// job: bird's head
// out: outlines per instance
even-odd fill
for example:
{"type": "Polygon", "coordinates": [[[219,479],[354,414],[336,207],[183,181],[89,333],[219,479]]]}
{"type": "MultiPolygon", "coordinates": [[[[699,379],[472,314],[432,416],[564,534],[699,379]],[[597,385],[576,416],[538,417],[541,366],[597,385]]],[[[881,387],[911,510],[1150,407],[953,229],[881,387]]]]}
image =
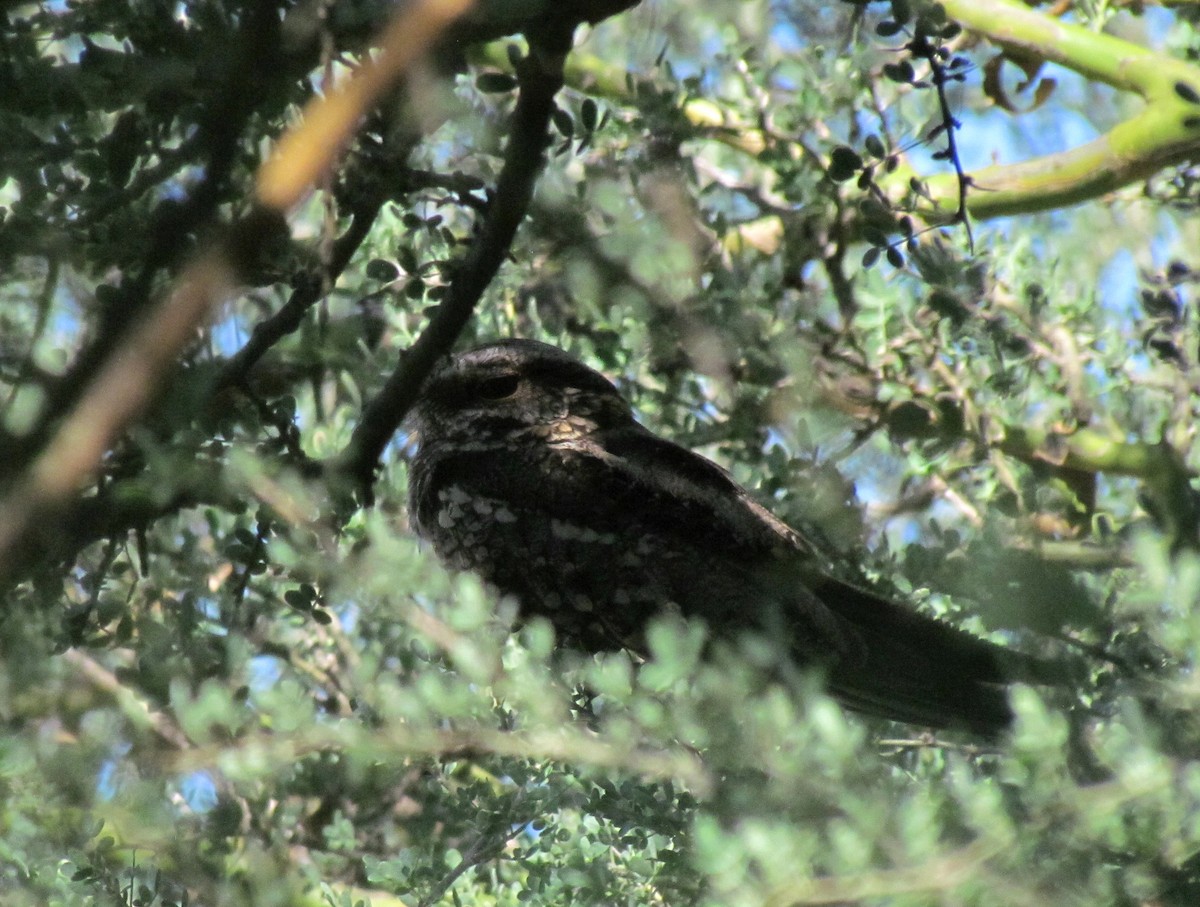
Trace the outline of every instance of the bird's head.
{"type": "Polygon", "coordinates": [[[515,438],[550,441],[565,440],[597,430],[624,426],[633,423],[632,409],[609,380],[561,350],[533,340],[510,339],[485,345],[454,356],[430,376],[413,410],[412,421],[423,446],[448,442],[478,449],[512,443],[515,438]]]}

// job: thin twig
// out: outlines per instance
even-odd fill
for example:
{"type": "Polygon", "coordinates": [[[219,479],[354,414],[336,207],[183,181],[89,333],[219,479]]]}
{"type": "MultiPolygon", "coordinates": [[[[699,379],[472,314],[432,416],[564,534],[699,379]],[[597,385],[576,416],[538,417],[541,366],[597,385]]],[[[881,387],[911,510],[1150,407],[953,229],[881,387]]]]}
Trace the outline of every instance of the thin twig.
{"type": "MultiPolygon", "coordinates": [[[[249,340],[226,364],[218,381],[219,387],[241,386],[245,382],[251,370],[268,350],[282,339],[299,328],[306,313],[322,297],[326,281],[315,275],[307,275],[299,280],[287,302],[275,313],[256,325],[249,340]]],[[[329,282],[333,282],[345,269],[370,230],[385,200],[382,193],[364,200],[353,212],[350,226],[333,244],[327,271],[329,282]]]]}
{"type": "Polygon", "coordinates": [[[158,737],[176,750],[185,751],[191,747],[191,742],[179,727],[163,712],[151,709],[142,698],[122,683],[115,674],[81,650],[73,648],[65,651],[61,657],[77,671],[79,676],[91,686],[114,699],[127,719],[136,726],[149,729],[158,737]]]}
{"type": "Polygon", "coordinates": [[[962,124],[953,116],[946,90],[947,83],[953,80],[939,56],[940,47],[929,40],[929,36],[921,32],[907,45],[913,54],[926,60],[930,68],[932,81],[938,100],[947,146],[943,155],[952,162],[956,174],[958,206],[953,219],[964,226],[969,251],[974,254],[974,241],[967,204],[968,189],[972,184],[972,178],[964,172],[957,145],[956,132],[962,124]]]}
{"type": "Polygon", "coordinates": [[[513,836],[512,827],[516,823],[514,818],[518,808],[526,797],[526,789],[522,788],[515,793],[503,819],[493,820],[491,827],[480,833],[473,843],[462,853],[460,862],[445,875],[434,883],[418,903],[418,907],[432,907],[464,873],[478,865],[500,854],[508,841],[513,836]]]}

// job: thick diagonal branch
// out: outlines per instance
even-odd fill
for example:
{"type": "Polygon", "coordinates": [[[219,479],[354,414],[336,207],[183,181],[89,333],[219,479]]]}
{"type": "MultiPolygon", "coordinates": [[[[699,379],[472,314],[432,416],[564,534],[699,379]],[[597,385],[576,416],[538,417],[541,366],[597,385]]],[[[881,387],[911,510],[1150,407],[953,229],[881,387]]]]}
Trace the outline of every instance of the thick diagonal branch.
{"type": "Polygon", "coordinates": [[[563,67],[573,28],[554,32],[552,36],[530,37],[531,51],[518,68],[519,96],[513,113],[503,166],[484,221],[465,259],[457,267],[447,293],[420,337],[416,340],[366,410],[347,447],[334,467],[336,471],[348,477],[365,500],[370,500],[372,482],[380,455],[413,403],[424,380],[439,359],[447,353],[469,319],[479,299],[499,269],[526,214],[544,160],[555,96],[563,84],[563,67]]]}

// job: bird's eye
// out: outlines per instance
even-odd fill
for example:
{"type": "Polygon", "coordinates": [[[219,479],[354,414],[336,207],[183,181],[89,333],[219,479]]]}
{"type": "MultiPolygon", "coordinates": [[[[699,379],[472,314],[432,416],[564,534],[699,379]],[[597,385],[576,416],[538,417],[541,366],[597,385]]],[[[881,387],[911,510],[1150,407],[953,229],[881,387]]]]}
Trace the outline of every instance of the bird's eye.
{"type": "Polygon", "coordinates": [[[519,375],[508,374],[486,379],[478,384],[476,390],[479,397],[485,400],[498,401],[511,397],[517,390],[520,383],[519,375]]]}

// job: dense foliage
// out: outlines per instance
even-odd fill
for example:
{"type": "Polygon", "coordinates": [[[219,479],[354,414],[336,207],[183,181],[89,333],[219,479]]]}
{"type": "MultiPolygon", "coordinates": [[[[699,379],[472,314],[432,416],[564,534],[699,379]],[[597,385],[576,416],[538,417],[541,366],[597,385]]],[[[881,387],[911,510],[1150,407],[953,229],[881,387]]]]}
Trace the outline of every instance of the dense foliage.
{"type": "Polygon", "coordinates": [[[377,104],[346,108],[354,68],[387,57],[387,21],[439,3],[63,0],[0,10],[0,262],[6,275],[0,312],[0,578],[0,900],[11,905],[67,904],[1193,904],[1200,900],[1200,614],[1198,392],[1200,53],[1197,8],[1082,1],[1035,9],[1004,0],[868,3],[481,3],[433,39],[377,104]],[[452,345],[517,334],[568,348],[615,379],[654,430],[707,453],[828,552],[829,566],[995,640],[1061,661],[1073,678],[1060,689],[1015,689],[1016,728],[998,746],[847,715],[820,693],[772,684],[750,650],[706,642],[706,628],[665,620],[651,631],[652,658],[561,652],[543,623],[523,625],[473,577],[446,574],[406,528],[403,410],[432,360],[452,345]],[[357,130],[299,204],[274,199],[270,179],[297,180],[311,124],[341,103],[357,130]]]}

